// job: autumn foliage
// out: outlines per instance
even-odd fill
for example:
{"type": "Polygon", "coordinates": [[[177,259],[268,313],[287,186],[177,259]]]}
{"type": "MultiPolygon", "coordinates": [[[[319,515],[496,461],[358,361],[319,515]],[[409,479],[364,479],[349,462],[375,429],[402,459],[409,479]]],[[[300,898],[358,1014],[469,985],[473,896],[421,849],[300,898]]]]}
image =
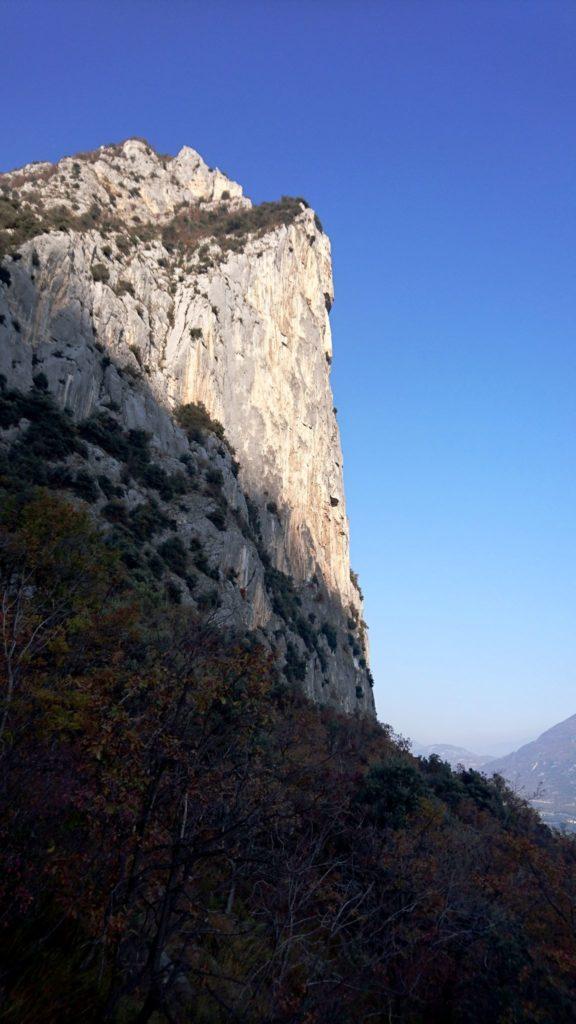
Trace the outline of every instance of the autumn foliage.
{"type": "Polygon", "coordinates": [[[576,848],[571,838],[552,833],[500,781],[489,782],[474,771],[455,773],[437,758],[416,761],[386,727],[319,708],[278,683],[274,663],[249,637],[225,633],[135,582],[84,512],[41,488],[5,500],[0,519],[1,679],[0,802],[0,1020],[19,1024],[93,1022],[344,1024],[367,1021],[407,1024],[557,1024],[574,1020],[576,1000],[576,848]]]}

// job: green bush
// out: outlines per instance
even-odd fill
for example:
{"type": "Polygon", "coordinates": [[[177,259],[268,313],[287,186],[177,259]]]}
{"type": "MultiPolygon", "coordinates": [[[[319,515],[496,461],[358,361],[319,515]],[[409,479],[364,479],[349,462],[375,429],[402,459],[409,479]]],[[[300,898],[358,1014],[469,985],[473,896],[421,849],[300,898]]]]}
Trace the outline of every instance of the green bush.
{"type": "Polygon", "coordinates": [[[265,581],[266,587],[272,599],[272,606],[274,613],[280,617],[287,623],[296,619],[299,614],[301,602],[296,592],[292,577],[275,568],[270,564],[265,565],[265,581]]]}
{"type": "Polygon", "coordinates": [[[304,642],[308,650],[313,651],[316,646],[316,634],[307,620],[300,615],[295,617],[294,624],[295,631],[296,631],[304,642]]]}
{"type": "Polygon", "coordinates": [[[183,543],[179,537],[170,537],[157,547],[158,553],[163,559],[167,566],[178,576],[185,577],[187,569],[187,553],[183,543]]]}
{"type": "Polygon", "coordinates": [[[152,489],[157,490],[163,499],[169,501],[173,496],[173,492],[168,475],[160,466],[154,464],[150,464],[141,469],[138,467],[134,468],[129,462],[129,466],[135,477],[152,489]]]}
{"type": "Polygon", "coordinates": [[[124,503],[118,499],[114,499],[102,506],[101,513],[109,522],[116,524],[121,524],[125,525],[128,521],[128,516],[127,509],[124,503]]]}
{"type": "Polygon", "coordinates": [[[100,474],[97,478],[98,484],[108,501],[114,497],[122,497],[124,491],[122,487],[115,485],[105,474],[100,474]]]}
{"type": "Polygon", "coordinates": [[[179,456],[179,460],[185,467],[187,473],[189,477],[195,477],[197,472],[195,464],[189,452],[179,456]]]}
{"type": "Polygon", "coordinates": [[[131,282],[125,279],[120,279],[117,284],[115,288],[115,292],[118,297],[124,294],[128,294],[133,297],[135,295],[133,286],[131,282]]]}
{"type": "Polygon", "coordinates": [[[57,489],[65,489],[72,490],[74,483],[74,475],[70,468],[65,465],[59,464],[48,469],[48,486],[57,489]]]}
{"type": "Polygon", "coordinates": [[[165,588],[168,599],[173,604],[180,604],[182,600],[182,592],[180,587],[172,580],[170,579],[166,581],[165,588]]]}
{"type": "Polygon", "coordinates": [[[156,579],[160,579],[164,575],[165,567],[163,560],[154,552],[150,552],[147,557],[149,568],[152,574],[156,579]]]}
{"type": "Polygon", "coordinates": [[[357,573],[350,569],[350,579],[359,596],[362,601],[363,599],[363,594],[359,582],[357,573]]]}
{"type": "Polygon", "coordinates": [[[3,454],[0,459],[0,470],[1,486],[6,489],[12,491],[26,490],[27,485],[41,486],[50,485],[49,472],[45,460],[19,444],[14,444],[10,450],[8,459],[3,454]]]}
{"type": "Polygon", "coordinates": [[[31,421],[18,444],[26,448],[29,453],[48,460],[63,459],[75,452],[85,454],[85,448],[79,440],[75,426],[70,416],[59,409],[50,395],[37,386],[26,396],[18,392],[4,393],[0,399],[0,425],[7,425],[17,424],[23,417],[31,421]]]}
{"type": "Polygon", "coordinates": [[[205,575],[209,575],[210,571],[210,565],[206,556],[203,552],[198,552],[193,559],[193,562],[196,568],[205,575]]]}
{"type": "Polygon", "coordinates": [[[206,481],[210,484],[217,488],[221,488],[223,484],[224,480],[222,472],[218,469],[208,469],[206,473],[206,481]]]}
{"type": "Polygon", "coordinates": [[[125,255],[129,252],[132,247],[132,243],[128,237],[123,235],[116,235],[116,244],[119,251],[125,255]]]}
{"type": "Polygon", "coordinates": [[[151,462],[149,446],[151,434],[135,428],[124,433],[119,423],[105,412],[101,412],[79,425],[79,433],[84,439],[102,448],[119,461],[125,463],[128,476],[149,487],[158,491],[163,500],[170,501],[175,495],[187,493],[189,485],[185,475],[178,472],[169,475],[162,467],[151,462]]]}
{"type": "Polygon", "coordinates": [[[293,643],[287,642],[286,661],[284,668],[284,673],[289,682],[300,682],[304,680],[306,675],[306,661],[299,657],[296,647],[293,643]]]}
{"type": "Polygon", "coordinates": [[[79,425],[78,430],[81,437],[102,449],[120,461],[126,461],[129,453],[129,445],[122,429],[118,421],[105,412],[99,412],[79,425]]]}
{"type": "Polygon", "coordinates": [[[416,766],[408,761],[397,760],[373,766],[366,774],[359,788],[357,799],[358,803],[363,806],[370,820],[380,827],[400,828],[406,821],[407,817],[417,809],[421,798],[426,792],[427,788],[421,773],[416,766]]]}
{"type": "Polygon", "coordinates": [[[226,517],[222,510],[218,508],[212,512],[207,514],[206,518],[210,520],[213,524],[219,531],[224,532],[226,528],[226,517]]]}
{"type": "Polygon", "coordinates": [[[156,534],[170,525],[170,520],[163,514],[161,510],[155,502],[151,501],[140,504],[131,510],[127,526],[137,539],[142,540],[148,540],[156,534]]]}
{"type": "Polygon", "coordinates": [[[95,282],[108,283],[110,275],[108,269],[103,263],[97,263],[92,266],[91,270],[92,276],[95,282]]]}
{"type": "Polygon", "coordinates": [[[321,626],[320,630],[325,637],[329,647],[334,652],[337,648],[337,633],[333,625],[325,621],[321,626]]]}
{"type": "Polygon", "coordinates": [[[221,606],[221,601],[216,590],[212,590],[198,595],[196,599],[199,610],[206,611],[216,609],[221,606]]]}
{"type": "Polygon", "coordinates": [[[71,484],[71,488],[76,495],[89,503],[93,503],[99,499],[99,490],[92,476],[88,473],[84,471],[79,471],[75,477],[71,484]]]}
{"type": "Polygon", "coordinates": [[[33,384],[35,389],[46,392],[48,391],[48,380],[46,376],[42,371],[33,377],[33,384]]]}
{"type": "Polygon", "coordinates": [[[225,440],[224,428],[220,422],[212,418],[202,402],[185,404],[178,407],[175,412],[175,418],[177,423],[187,434],[191,440],[202,442],[204,433],[209,432],[213,433],[222,440],[225,440]]]}

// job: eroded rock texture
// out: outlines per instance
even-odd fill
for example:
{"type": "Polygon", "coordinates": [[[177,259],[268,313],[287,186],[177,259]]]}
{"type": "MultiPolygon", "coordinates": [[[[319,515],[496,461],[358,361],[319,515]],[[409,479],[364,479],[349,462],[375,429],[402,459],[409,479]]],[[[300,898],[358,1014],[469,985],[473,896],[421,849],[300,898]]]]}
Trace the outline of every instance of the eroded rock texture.
{"type": "MultiPolygon", "coordinates": [[[[332,349],[328,314],[333,298],[330,245],[314,212],[298,199],[253,207],[240,188],[186,147],[174,158],[160,157],[143,141],[133,140],[51,164],[34,164],[0,178],[0,368],[5,386],[26,393],[37,377],[60,408],[69,410],[76,424],[116,421],[122,429],[148,432],[152,463],[175,475],[185,466],[189,489],[176,495],[132,476],[123,461],[98,443],[98,430],[89,434],[87,456],[69,455],[67,466],[83,458],[96,478],[106,474],[118,488],[128,516],[150,500],[175,526],[158,528],[141,549],[148,562],[174,532],[186,549],[187,564],[178,577],[168,559],[156,575],[181,589],[181,598],[205,611],[210,593],[212,613],[228,626],[251,630],[270,650],[290,681],[299,681],[313,698],[349,709],[374,713],[360,596],[351,581],[340,442],[329,378],[332,349]],[[181,404],[201,402],[224,428],[230,447],[208,430],[189,438],[173,419],[181,404]]],[[[4,430],[4,451],[26,427],[26,419],[4,430]]],[[[101,492],[92,502],[97,513],[110,503],[101,492]]]]}

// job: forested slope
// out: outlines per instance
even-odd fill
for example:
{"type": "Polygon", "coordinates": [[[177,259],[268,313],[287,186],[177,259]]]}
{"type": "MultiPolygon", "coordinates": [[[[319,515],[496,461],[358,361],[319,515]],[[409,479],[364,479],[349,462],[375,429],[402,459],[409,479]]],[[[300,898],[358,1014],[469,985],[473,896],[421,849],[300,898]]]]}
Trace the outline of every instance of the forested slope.
{"type": "Polygon", "coordinates": [[[571,839],[553,833],[499,781],[489,782],[473,770],[456,773],[438,759],[415,760],[385,726],[315,705],[282,681],[271,657],[255,642],[211,622],[211,613],[173,604],[129,569],[78,500],[25,484],[2,491],[0,562],[5,690],[0,753],[1,835],[0,1020],[22,1024],[89,1022],[324,1022],[393,1021],[407,1024],[561,1022],[574,1020],[576,849],[571,839]]]}

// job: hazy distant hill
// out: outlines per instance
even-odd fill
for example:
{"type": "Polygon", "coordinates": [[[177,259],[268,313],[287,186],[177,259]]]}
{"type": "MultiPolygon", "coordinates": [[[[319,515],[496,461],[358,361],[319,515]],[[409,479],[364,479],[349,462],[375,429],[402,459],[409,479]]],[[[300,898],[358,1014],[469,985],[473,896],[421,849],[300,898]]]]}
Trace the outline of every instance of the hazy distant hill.
{"type": "Polygon", "coordinates": [[[493,761],[494,759],[488,755],[481,755],[470,751],[465,748],[449,744],[433,744],[425,746],[414,744],[412,746],[414,754],[421,756],[428,757],[433,754],[436,754],[455,768],[460,765],[466,768],[470,768],[479,769],[484,766],[493,761]]]}
{"type": "Polygon", "coordinates": [[[576,714],[541,734],[535,741],[522,746],[519,750],[504,757],[490,761],[489,772],[497,772],[504,776],[519,793],[530,801],[548,824],[563,825],[572,830],[576,829],[576,714]]]}

